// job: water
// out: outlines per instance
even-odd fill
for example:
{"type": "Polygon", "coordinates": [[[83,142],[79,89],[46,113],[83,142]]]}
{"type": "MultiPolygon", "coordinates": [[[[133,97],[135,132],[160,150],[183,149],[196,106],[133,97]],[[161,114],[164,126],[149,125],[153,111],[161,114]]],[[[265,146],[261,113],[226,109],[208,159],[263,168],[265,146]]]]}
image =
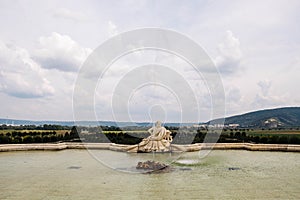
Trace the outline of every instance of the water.
{"type": "MultiPolygon", "coordinates": [[[[300,199],[300,153],[272,152],[255,152],[234,150],[220,151],[214,151],[207,157],[199,162],[197,152],[184,154],[179,160],[177,164],[173,164],[175,171],[163,174],[148,174],[126,173],[115,170],[105,166],[95,159],[87,150],[66,150],[62,151],[36,151],[0,153],[0,199],[128,199],[171,199],[300,199]],[[179,170],[184,168],[192,170],[179,170]]],[[[134,169],[135,162],[149,159],[164,160],[167,155],[135,154],[129,154],[118,152],[93,150],[92,155],[104,156],[103,160],[119,158],[110,164],[125,170],[134,169]]]]}

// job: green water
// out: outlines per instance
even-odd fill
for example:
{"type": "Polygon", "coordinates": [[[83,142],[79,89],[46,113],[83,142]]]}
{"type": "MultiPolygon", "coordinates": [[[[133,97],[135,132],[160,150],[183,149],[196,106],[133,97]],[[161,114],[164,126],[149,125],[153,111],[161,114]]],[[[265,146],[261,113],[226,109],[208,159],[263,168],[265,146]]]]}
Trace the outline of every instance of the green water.
{"type": "Polygon", "coordinates": [[[133,169],[136,161],[149,159],[162,160],[167,160],[168,155],[131,154],[109,151],[92,151],[92,156],[87,150],[66,150],[62,151],[37,151],[0,153],[0,199],[102,199],[300,199],[300,153],[236,151],[232,150],[224,151],[214,151],[198,163],[192,162],[198,159],[198,152],[183,154],[179,161],[181,164],[172,164],[176,168],[173,172],[162,174],[123,173],[105,166],[95,159],[94,154],[106,162],[110,160],[109,165],[127,171],[133,169]],[[194,163],[190,166],[181,163],[194,163]],[[180,170],[183,168],[192,170],[180,170]],[[228,170],[232,168],[236,170],[228,170]]]}

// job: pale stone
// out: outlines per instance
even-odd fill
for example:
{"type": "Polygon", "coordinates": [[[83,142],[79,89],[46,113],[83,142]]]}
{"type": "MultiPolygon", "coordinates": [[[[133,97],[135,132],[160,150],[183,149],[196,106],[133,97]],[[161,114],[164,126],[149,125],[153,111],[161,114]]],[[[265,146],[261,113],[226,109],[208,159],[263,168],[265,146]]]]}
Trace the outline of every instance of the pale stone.
{"type": "Polygon", "coordinates": [[[169,152],[172,140],[171,132],[164,127],[162,126],[160,121],[157,121],[153,127],[148,130],[150,134],[150,136],[142,140],[139,144],[128,147],[127,150],[129,152],[169,152]]]}

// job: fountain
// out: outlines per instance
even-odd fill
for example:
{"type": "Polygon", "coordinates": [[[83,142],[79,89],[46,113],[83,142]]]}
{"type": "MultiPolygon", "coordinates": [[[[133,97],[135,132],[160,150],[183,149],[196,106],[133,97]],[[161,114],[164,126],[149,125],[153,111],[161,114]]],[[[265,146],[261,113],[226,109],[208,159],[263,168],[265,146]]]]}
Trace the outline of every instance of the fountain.
{"type": "Polygon", "coordinates": [[[171,131],[168,130],[164,127],[162,125],[160,121],[157,121],[153,127],[148,130],[150,134],[150,136],[146,138],[145,138],[138,144],[127,147],[126,150],[128,152],[137,152],[141,153],[156,152],[170,152],[171,150],[171,144],[172,140],[171,131]]]}

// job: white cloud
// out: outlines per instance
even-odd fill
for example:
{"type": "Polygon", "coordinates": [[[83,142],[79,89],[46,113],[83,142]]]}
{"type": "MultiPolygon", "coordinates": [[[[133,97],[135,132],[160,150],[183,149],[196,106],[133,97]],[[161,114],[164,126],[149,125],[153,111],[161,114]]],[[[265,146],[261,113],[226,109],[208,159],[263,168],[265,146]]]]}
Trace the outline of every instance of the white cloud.
{"type": "Polygon", "coordinates": [[[12,45],[8,45],[0,41],[0,91],[5,93],[11,96],[22,98],[32,98],[48,96],[54,94],[54,89],[51,85],[49,81],[45,78],[43,73],[41,69],[37,63],[31,59],[29,53],[24,49],[12,45]]]}
{"type": "Polygon", "coordinates": [[[82,47],[78,43],[71,39],[71,37],[67,35],[62,35],[58,33],[54,32],[48,37],[39,37],[39,47],[35,53],[34,59],[39,62],[42,67],[50,69],[55,69],[63,71],[72,71],[74,72],[78,70],[80,66],[85,60],[92,51],[91,49],[82,47]]]}
{"type": "Polygon", "coordinates": [[[111,21],[108,21],[108,30],[109,36],[114,36],[118,34],[117,26],[111,21]]]}
{"type": "Polygon", "coordinates": [[[77,22],[85,21],[88,20],[87,16],[81,12],[75,11],[70,10],[65,8],[59,8],[55,10],[53,16],[58,18],[62,18],[70,20],[77,22]]]}
{"type": "Polygon", "coordinates": [[[219,44],[218,48],[219,52],[220,55],[216,57],[215,62],[218,68],[223,75],[235,73],[239,68],[242,56],[242,52],[241,52],[239,39],[234,36],[232,32],[229,29],[226,33],[226,35],[225,39],[223,42],[219,44]]]}
{"type": "Polygon", "coordinates": [[[284,94],[279,95],[279,96],[275,93],[273,92],[272,94],[272,82],[268,80],[262,80],[264,81],[260,81],[256,84],[259,86],[260,90],[258,94],[256,94],[254,101],[252,104],[257,108],[262,108],[278,106],[284,103],[284,102],[286,98],[284,94]]]}
{"type": "MultiPolygon", "coordinates": [[[[5,116],[7,112],[11,116],[38,119],[72,119],[72,89],[76,74],[77,70],[86,57],[87,47],[95,48],[108,38],[120,32],[126,31],[140,27],[160,27],[174,30],[187,35],[202,45],[217,64],[220,70],[227,96],[227,110],[230,115],[274,106],[299,106],[300,96],[298,92],[299,79],[299,58],[300,53],[299,20],[300,1],[292,0],[288,3],[282,0],[276,1],[267,0],[263,1],[203,1],[175,2],[167,1],[159,2],[126,0],[115,4],[107,1],[72,2],[55,0],[51,1],[38,1],[30,0],[16,2],[0,1],[1,16],[0,21],[1,27],[0,40],[13,43],[26,49],[31,55],[33,64],[25,64],[15,54],[8,55],[8,51],[1,51],[0,57],[2,62],[0,71],[1,101],[0,115],[5,116]],[[47,98],[20,99],[6,95],[10,91],[15,91],[19,90],[15,96],[42,96],[48,94],[47,98]],[[40,114],[33,116],[31,112],[20,111],[23,106],[40,114]],[[51,89],[43,89],[40,83],[56,89],[52,96],[51,89]],[[34,43],[40,36],[44,36],[44,43],[39,41],[38,46],[34,43]],[[259,81],[269,79],[271,84],[263,83],[258,86],[259,81]],[[34,92],[34,87],[38,87],[43,93],[34,92]],[[4,59],[6,64],[9,68],[1,67],[4,59]],[[298,59],[292,66],[291,61],[298,57],[298,59]],[[50,35],[52,31],[61,34],[50,35]],[[57,113],[57,109],[66,111],[57,113]],[[224,41],[221,37],[226,32],[224,41]],[[27,66],[36,67],[32,69],[27,66]]],[[[139,63],[157,62],[171,66],[175,70],[191,82],[191,86],[201,98],[200,107],[204,109],[210,108],[210,99],[206,88],[201,86],[200,81],[193,70],[187,71],[183,64],[171,58],[154,54],[147,57],[143,53],[139,63]]],[[[105,93],[100,95],[107,95],[118,77],[132,69],[134,62],[130,60],[114,67],[105,74],[109,78],[105,93]]],[[[106,114],[111,110],[109,102],[106,98],[100,108],[101,112],[101,119],[106,120],[111,118],[106,114]]],[[[210,112],[202,114],[205,121],[209,116],[210,112]]],[[[19,51],[14,47],[6,45],[12,51],[19,51]]],[[[175,88],[179,83],[174,83],[175,88]]]]}
{"type": "Polygon", "coordinates": [[[226,94],[226,101],[230,103],[235,103],[239,104],[242,97],[241,95],[241,91],[237,88],[231,88],[226,94]]]}
{"type": "Polygon", "coordinates": [[[259,81],[257,84],[260,88],[263,96],[268,96],[269,92],[270,89],[272,84],[271,81],[267,80],[263,80],[265,81],[259,81]]]}

